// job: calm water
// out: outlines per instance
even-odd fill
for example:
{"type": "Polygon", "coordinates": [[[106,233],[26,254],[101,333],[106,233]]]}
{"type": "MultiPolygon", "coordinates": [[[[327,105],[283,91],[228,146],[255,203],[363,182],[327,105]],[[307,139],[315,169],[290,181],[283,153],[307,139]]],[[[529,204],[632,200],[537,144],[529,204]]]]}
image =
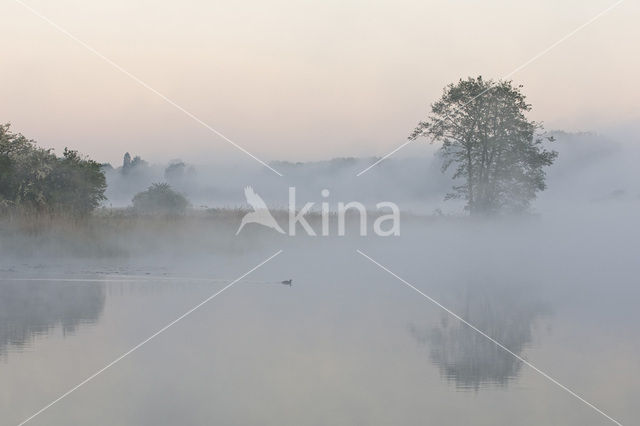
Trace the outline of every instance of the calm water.
{"type": "MultiPolygon", "coordinates": [[[[34,425],[200,425],[204,424],[389,425],[439,424],[444,425],[564,425],[607,424],[611,422],[354,252],[363,242],[353,241],[345,245],[312,242],[285,248],[285,252],[29,422],[34,425]],[[293,277],[292,288],[278,282],[293,277]]],[[[486,251],[483,262],[466,262],[462,267],[442,248],[410,250],[398,242],[395,247],[371,242],[364,251],[624,424],[635,424],[640,414],[640,341],[637,287],[626,270],[608,268],[618,256],[604,257],[604,263],[576,270],[569,260],[556,265],[553,252],[538,258],[544,268],[529,263],[527,253],[504,249],[486,251]]],[[[199,258],[178,266],[169,261],[139,260],[94,264],[90,262],[21,264],[2,269],[0,287],[0,410],[3,425],[16,425],[276,251],[264,249],[225,258],[199,258]]]]}

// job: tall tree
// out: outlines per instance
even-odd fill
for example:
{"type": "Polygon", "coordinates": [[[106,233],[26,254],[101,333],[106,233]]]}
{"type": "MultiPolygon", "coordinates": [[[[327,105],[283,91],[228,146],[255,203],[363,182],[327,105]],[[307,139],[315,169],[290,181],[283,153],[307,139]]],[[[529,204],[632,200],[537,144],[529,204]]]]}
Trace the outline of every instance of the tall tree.
{"type": "Polygon", "coordinates": [[[124,155],[123,159],[122,172],[124,174],[126,174],[131,167],[131,157],[128,151],[124,155]]]}
{"type": "Polygon", "coordinates": [[[495,213],[502,210],[521,211],[527,209],[538,191],[546,189],[544,167],[551,165],[558,154],[543,148],[542,125],[527,119],[525,114],[532,110],[521,90],[522,86],[514,86],[511,81],[501,81],[485,80],[480,76],[460,81],[456,84],[450,84],[444,88],[442,97],[431,106],[431,114],[417,126],[409,138],[428,137],[434,142],[441,142],[442,168],[444,173],[450,166],[455,165],[454,180],[463,180],[464,184],[455,184],[451,193],[447,194],[446,199],[459,198],[466,200],[466,207],[472,215],[495,213]]]}
{"type": "Polygon", "coordinates": [[[65,148],[62,158],[56,158],[56,164],[49,178],[49,202],[53,208],[78,216],[85,216],[101,204],[106,198],[104,193],[107,186],[105,177],[100,164],[86,157],[82,156],[76,151],[65,148]]]}
{"type": "Polygon", "coordinates": [[[91,159],[79,155],[76,151],[65,149],[62,157],[57,157],[51,149],[40,148],[31,140],[18,133],[11,132],[9,124],[1,124],[0,129],[0,207],[4,210],[8,207],[39,213],[63,213],[79,216],[86,215],[99,205],[105,198],[106,181],[100,165],[91,159]]]}
{"type": "Polygon", "coordinates": [[[21,134],[11,132],[9,124],[1,124],[0,129],[0,198],[11,204],[19,204],[36,209],[40,209],[47,204],[47,179],[55,165],[55,156],[50,150],[37,147],[34,141],[27,138],[21,134]]]}

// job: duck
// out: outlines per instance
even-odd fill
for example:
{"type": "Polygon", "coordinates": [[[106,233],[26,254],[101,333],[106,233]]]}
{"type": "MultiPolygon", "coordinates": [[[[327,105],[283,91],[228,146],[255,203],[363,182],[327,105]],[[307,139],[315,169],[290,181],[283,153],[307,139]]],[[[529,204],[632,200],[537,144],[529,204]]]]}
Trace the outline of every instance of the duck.
{"type": "Polygon", "coordinates": [[[280,283],[284,285],[292,286],[292,279],[288,279],[290,280],[285,280],[280,283]]]}

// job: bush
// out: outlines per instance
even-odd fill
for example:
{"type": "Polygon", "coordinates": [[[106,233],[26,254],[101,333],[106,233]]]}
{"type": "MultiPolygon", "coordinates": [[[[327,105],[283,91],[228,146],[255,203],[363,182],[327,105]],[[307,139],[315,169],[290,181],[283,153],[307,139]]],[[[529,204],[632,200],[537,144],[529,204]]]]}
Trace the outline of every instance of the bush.
{"type": "Polygon", "coordinates": [[[175,191],[167,183],[154,183],[146,190],[135,195],[132,201],[135,212],[146,214],[154,214],[177,215],[184,213],[189,203],[187,199],[181,194],[175,191]]]}
{"type": "Polygon", "coordinates": [[[0,125],[0,192],[1,210],[18,209],[22,212],[29,212],[49,214],[59,213],[75,216],[85,216],[99,205],[105,198],[106,181],[100,165],[94,161],[80,155],[76,151],[65,149],[62,157],[57,157],[51,150],[37,147],[34,141],[26,138],[20,134],[12,133],[8,124],[0,125]]]}

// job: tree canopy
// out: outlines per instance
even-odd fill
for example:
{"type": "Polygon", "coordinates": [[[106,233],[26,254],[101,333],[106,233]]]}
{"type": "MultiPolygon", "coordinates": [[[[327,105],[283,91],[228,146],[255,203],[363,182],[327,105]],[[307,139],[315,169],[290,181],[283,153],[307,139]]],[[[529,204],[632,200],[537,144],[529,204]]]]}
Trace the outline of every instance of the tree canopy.
{"type": "Polygon", "coordinates": [[[146,190],[135,195],[132,201],[134,210],[140,213],[147,214],[155,214],[176,215],[183,214],[189,204],[187,199],[181,194],[175,191],[166,183],[154,183],[146,190]]]}
{"type": "Polygon", "coordinates": [[[3,207],[25,210],[38,213],[62,213],[77,216],[85,215],[97,207],[105,198],[106,181],[100,165],[96,162],[80,155],[77,151],[65,149],[62,157],[57,157],[51,149],[40,148],[31,140],[18,133],[11,132],[9,124],[0,125],[0,201],[3,207]]]}
{"type": "Polygon", "coordinates": [[[489,214],[504,210],[517,211],[526,210],[538,192],[546,188],[544,167],[551,165],[558,153],[544,149],[541,124],[528,120],[525,115],[531,108],[521,90],[522,86],[514,86],[511,81],[501,81],[485,80],[480,76],[460,81],[456,84],[450,84],[444,88],[442,97],[431,106],[431,114],[415,128],[409,139],[425,137],[441,143],[440,153],[443,159],[443,172],[454,164],[453,180],[462,180],[463,184],[456,184],[446,198],[463,198],[471,214],[489,214]]]}

